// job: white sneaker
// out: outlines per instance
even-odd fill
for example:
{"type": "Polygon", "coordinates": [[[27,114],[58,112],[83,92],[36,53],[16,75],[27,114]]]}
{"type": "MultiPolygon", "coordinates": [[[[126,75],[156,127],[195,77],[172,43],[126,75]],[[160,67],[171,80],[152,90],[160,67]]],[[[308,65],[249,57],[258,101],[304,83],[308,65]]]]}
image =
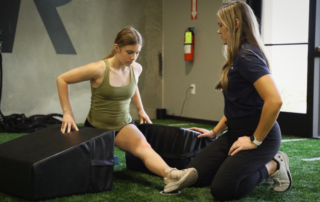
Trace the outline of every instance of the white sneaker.
{"type": "Polygon", "coordinates": [[[179,191],[186,187],[187,187],[195,183],[198,177],[198,174],[195,168],[190,168],[182,170],[178,170],[175,168],[171,168],[171,169],[164,172],[168,174],[164,179],[165,186],[164,188],[164,192],[168,193],[170,192],[179,191]]]}
{"type": "Polygon", "coordinates": [[[274,186],[273,190],[279,192],[289,190],[292,185],[292,179],[291,174],[289,168],[289,160],[288,156],[284,153],[280,151],[275,155],[274,160],[277,161],[279,164],[279,168],[275,173],[270,176],[273,180],[274,182],[274,186]]]}

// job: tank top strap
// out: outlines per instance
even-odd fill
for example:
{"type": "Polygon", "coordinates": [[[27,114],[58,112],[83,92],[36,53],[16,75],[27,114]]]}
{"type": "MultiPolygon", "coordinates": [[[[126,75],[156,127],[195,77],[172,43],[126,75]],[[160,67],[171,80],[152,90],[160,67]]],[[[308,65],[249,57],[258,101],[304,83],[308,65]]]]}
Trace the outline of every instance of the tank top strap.
{"type": "Polygon", "coordinates": [[[109,69],[109,63],[107,59],[104,59],[104,61],[106,65],[105,73],[104,80],[105,82],[109,83],[109,73],[110,69],[109,71],[110,67],[109,69]]]}
{"type": "Polygon", "coordinates": [[[134,70],[132,64],[130,67],[130,73],[131,71],[130,76],[131,74],[130,78],[131,80],[129,81],[135,81],[133,82],[129,82],[132,83],[135,85],[136,84],[136,80],[134,70]]]}

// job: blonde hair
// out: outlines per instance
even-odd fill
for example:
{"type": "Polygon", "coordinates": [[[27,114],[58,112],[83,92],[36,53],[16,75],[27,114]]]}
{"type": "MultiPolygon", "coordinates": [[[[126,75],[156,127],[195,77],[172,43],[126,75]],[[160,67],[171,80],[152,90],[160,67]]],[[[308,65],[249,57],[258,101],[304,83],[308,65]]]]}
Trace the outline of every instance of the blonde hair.
{"type": "MultiPolygon", "coordinates": [[[[225,27],[229,30],[229,37],[227,41],[227,45],[225,46],[224,53],[226,60],[222,67],[220,75],[220,80],[214,89],[221,91],[226,92],[228,88],[228,73],[233,64],[234,59],[235,59],[239,52],[240,48],[243,48],[242,45],[245,39],[250,44],[260,50],[264,57],[267,65],[269,67],[268,61],[264,52],[264,46],[260,37],[259,25],[255,16],[251,8],[245,3],[241,1],[234,1],[225,5],[217,12],[217,16],[225,27]],[[238,19],[240,23],[238,28],[236,28],[236,19],[238,19]]],[[[253,52],[253,51],[246,49],[245,50],[253,52]]]]}
{"type": "MultiPolygon", "coordinates": [[[[141,35],[135,28],[131,27],[127,27],[123,29],[117,34],[117,35],[115,39],[114,44],[117,44],[119,48],[121,48],[128,45],[133,45],[140,44],[142,47],[143,43],[143,40],[141,35]]],[[[110,54],[106,57],[103,59],[108,59],[114,56],[116,52],[114,49],[113,49],[110,54]]]]}

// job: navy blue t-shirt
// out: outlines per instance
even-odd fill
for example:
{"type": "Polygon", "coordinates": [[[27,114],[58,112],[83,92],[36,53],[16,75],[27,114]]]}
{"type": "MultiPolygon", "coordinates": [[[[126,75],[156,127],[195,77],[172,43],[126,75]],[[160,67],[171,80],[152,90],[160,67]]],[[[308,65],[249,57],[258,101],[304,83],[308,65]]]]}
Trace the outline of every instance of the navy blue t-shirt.
{"type": "Polygon", "coordinates": [[[239,53],[236,57],[230,70],[228,74],[228,87],[227,92],[224,92],[225,104],[224,113],[227,119],[240,118],[253,115],[261,114],[262,109],[264,102],[256,90],[253,84],[256,81],[261,77],[267,74],[271,74],[269,70],[262,54],[259,50],[250,44],[247,43],[243,44],[244,48],[240,49],[239,53]],[[247,51],[245,49],[249,49],[254,52],[247,51]]]}

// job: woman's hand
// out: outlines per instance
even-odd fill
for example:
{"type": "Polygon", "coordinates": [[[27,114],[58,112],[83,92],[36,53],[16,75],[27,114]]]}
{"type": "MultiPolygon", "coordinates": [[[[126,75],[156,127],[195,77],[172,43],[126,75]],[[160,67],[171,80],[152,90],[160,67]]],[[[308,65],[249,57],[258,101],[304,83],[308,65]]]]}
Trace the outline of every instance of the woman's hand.
{"type": "Polygon", "coordinates": [[[209,132],[209,130],[201,128],[193,127],[192,128],[188,128],[189,130],[193,130],[202,133],[196,137],[198,138],[202,138],[205,137],[212,138],[216,138],[216,133],[215,135],[211,129],[209,132]]]}
{"type": "Polygon", "coordinates": [[[139,110],[138,114],[140,119],[140,124],[147,123],[151,123],[152,125],[152,123],[149,117],[144,110],[139,110]]]}
{"type": "Polygon", "coordinates": [[[238,140],[234,142],[229,151],[228,155],[234,156],[232,155],[234,155],[240,151],[243,150],[247,150],[256,149],[257,147],[250,139],[250,137],[246,136],[241,136],[243,137],[239,137],[238,140]]]}
{"type": "Polygon", "coordinates": [[[61,132],[64,133],[65,133],[65,132],[67,128],[67,133],[68,133],[73,129],[77,131],[79,130],[76,124],[75,125],[74,117],[72,112],[64,112],[63,117],[61,128],[61,132]]]}

